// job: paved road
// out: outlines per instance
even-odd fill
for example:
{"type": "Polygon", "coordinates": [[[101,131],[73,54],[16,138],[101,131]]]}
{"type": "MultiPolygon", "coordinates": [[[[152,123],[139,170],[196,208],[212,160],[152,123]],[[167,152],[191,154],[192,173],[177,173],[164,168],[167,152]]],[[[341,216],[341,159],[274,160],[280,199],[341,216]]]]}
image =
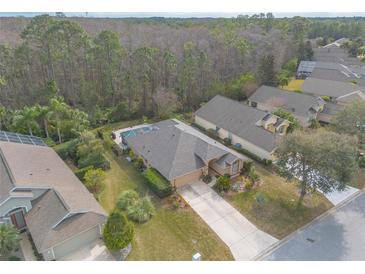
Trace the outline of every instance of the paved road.
{"type": "Polygon", "coordinates": [[[178,192],[184,199],[223,241],[230,249],[234,258],[237,260],[250,260],[279,240],[258,229],[205,183],[199,181],[186,185],[178,190],[178,192]]]}
{"type": "Polygon", "coordinates": [[[312,261],[337,260],[365,260],[365,193],[361,193],[353,199],[321,218],[317,220],[308,226],[294,234],[286,241],[264,258],[264,260],[289,260],[312,261]]]}

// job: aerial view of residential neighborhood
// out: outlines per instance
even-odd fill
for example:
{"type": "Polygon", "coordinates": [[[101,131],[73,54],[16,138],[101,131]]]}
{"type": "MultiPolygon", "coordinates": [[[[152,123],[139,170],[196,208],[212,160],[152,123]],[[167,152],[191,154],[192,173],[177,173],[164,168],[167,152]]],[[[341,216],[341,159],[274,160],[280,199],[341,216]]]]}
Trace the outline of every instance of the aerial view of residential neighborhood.
{"type": "Polygon", "coordinates": [[[281,16],[270,12],[245,14],[234,16],[113,16],[106,14],[49,12],[30,14],[0,13],[0,261],[365,261],[365,16],[281,16]]]}

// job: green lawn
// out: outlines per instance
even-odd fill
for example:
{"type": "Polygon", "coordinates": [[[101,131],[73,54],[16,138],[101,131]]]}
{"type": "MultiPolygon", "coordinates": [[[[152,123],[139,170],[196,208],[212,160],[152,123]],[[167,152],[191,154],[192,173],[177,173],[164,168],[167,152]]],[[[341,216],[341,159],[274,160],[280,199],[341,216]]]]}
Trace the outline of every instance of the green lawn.
{"type": "Polygon", "coordinates": [[[299,209],[296,209],[298,197],[298,189],[296,184],[287,182],[282,178],[270,172],[260,165],[256,164],[256,168],[257,172],[263,180],[263,183],[256,189],[250,192],[228,195],[226,198],[246,217],[258,227],[264,231],[280,239],[294,231],[312,220],[332,207],[331,203],[322,195],[318,193],[309,194],[305,199],[303,206],[299,209]],[[265,203],[259,204],[256,199],[258,192],[260,197],[265,197],[265,203]]]}
{"type": "MultiPolygon", "coordinates": [[[[156,206],[156,214],[147,224],[136,225],[136,233],[132,251],[127,260],[191,260],[192,255],[196,252],[200,252],[203,256],[203,260],[234,260],[228,248],[191,208],[187,208],[176,210],[170,209],[167,205],[167,199],[161,200],[151,192],[145,183],[142,174],[137,171],[124,157],[117,157],[108,148],[105,153],[105,157],[110,161],[111,169],[106,172],[106,188],[100,196],[99,201],[104,208],[109,212],[113,209],[116,203],[118,195],[124,190],[133,189],[143,195],[147,194],[151,196],[156,206]]],[[[121,128],[127,126],[131,126],[133,122],[127,123],[118,123],[115,128],[121,128]]],[[[109,125],[104,137],[110,134],[111,128],[109,125]]]]}

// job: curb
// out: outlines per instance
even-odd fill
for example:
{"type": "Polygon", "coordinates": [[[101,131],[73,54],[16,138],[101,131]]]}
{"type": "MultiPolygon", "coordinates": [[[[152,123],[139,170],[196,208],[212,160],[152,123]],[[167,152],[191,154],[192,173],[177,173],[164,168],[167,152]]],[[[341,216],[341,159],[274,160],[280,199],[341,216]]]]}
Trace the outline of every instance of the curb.
{"type": "Polygon", "coordinates": [[[336,211],[351,202],[351,201],[365,193],[365,189],[360,189],[358,192],[354,193],[348,197],[340,203],[335,206],[331,208],[327,211],[318,216],[310,222],[291,233],[285,237],[277,243],[273,244],[272,246],[265,250],[261,253],[253,258],[251,259],[254,261],[260,261],[264,260],[264,258],[272,253],[286,243],[295,236],[300,233],[308,227],[317,222],[336,211]]]}

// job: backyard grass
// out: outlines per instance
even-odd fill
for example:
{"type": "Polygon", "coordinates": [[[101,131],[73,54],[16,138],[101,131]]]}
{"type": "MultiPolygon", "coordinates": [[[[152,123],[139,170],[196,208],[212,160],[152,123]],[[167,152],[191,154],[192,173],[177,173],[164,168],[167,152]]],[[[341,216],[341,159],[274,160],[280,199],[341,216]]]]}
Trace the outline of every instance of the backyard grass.
{"type": "MultiPolygon", "coordinates": [[[[106,173],[105,189],[99,198],[99,201],[106,211],[110,212],[114,209],[118,196],[123,190],[134,189],[142,195],[150,195],[156,207],[156,215],[148,222],[144,224],[137,224],[135,227],[136,230],[132,253],[128,256],[128,260],[191,260],[194,253],[199,252],[202,256],[203,260],[234,260],[228,248],[217,236],[191,208],[177,209],[179,210],[170,209],[167,205],[167,199],[158,199],[147,186],[141,173],[136,170],[131,163],[127,161],[124,157],[118,157],[106,147],[105,156],[110,162],[111,167],[106,173]]],[[[118,123],[115,128],[121,128],[133,125],[130,121],[129,123],[118,123]]],[[[105,132],[104,137],[110,136],[111,128],[109,125],[105,132]]]]}
{"type": "Polygon", "coordinates": [[[283,86],[282,89],[290,91],[296,91],[301,90],[301,87],[304,82],[304,80],[292,78],[288,84],[287,86],[283,86]]]}
{"type": "Polygon", "coordinates": [[[296,206],[298,199],[298,188],[296,184],[287,182],[281,177],[270,172],[258,164],[256,164],[256,169],[263,182],[259,187],[249,192],[227,195],[227,199],[246,217],[259,228],[279,239],[281,239],[309,222],[332,207],[332,204],[322,195],[318,193],[308,194],[304,201],[303,205],[298,210],[296,206]],[[256,197],[263,197],[264,202],[257,202],[263,200],[256,197]]]}
{"type": "Polygon", "coordinates": [[[360,168],[360,172],[359,173],[350,184],[352,186],[356,188],[362,189],[365,188],[365,168],[360,168]]]}

